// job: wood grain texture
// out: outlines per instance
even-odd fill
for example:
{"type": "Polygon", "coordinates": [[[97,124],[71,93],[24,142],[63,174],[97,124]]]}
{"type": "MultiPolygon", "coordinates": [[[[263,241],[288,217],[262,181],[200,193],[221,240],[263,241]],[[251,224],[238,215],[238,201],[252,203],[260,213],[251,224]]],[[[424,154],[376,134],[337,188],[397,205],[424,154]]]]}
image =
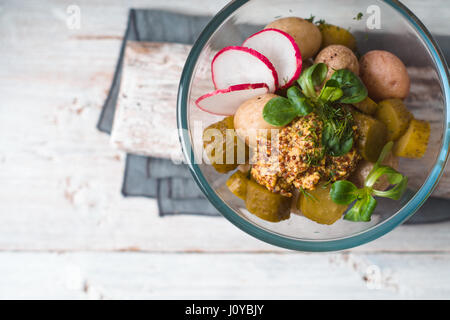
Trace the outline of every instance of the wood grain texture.
{"type": "MultiPolygon", "coordinates": [[[[81,8],[81,29],[71,30],[66,25],[68,2],[55,0],[31,1],[2,1],[0,9],[0,93],[2,97],[0,125],[0,298],[118,298],[209,297],[261,298],[274,291],[284,298],[318,297],[449,298],[449,282],[450,223],[414,226],[402,226],[374,242],[345,252],[333,254],[298,254],[266,244],[243,233],[224,219],[200,217],[158,217],[156,204],[152,199],[124,198],[120,195],[123,170],[123,153],[111,147],[108,136],[97,131],[95,127],[103,103],[110,85],[126,23],[128,7],[151,7],[198,14],[214,14],[228,1],[177,0],[153,1],[148,0],[132,1],[75,1],[81,8]],[[381,268],[385,286],[378,290],[369,289],[364,281],[368,266],[374,264],[381,268]],[[399,289],[392,289],[388,279],[391,275],[399,289]]],[[[431,30],[444,30],[446,25],[435,18],[436,11],[445,16],[446,2],[404,0],[413,9],[418,6],[418,16],[430,22],[431,30]]]]}
{"type": "MultiPolygon", "coordinates": [[[[177,93],[180,77],[188,54],[192,46],[172,43],[140,42],[128,41],[126,47],[124,57],[122,76],[114,122],[111,134],[111,142],[117,149],[135,154],[171,159],[180,162],[183,158],[179,141],[176,120],[177,93]]],[[[200,94],[214,90],[210,76],[210,72],[205,71],[196,88],[200,94]]]]}
{"type": "Polygon", "coordinates": [[[0,292],[0,298],[10,298],[27,299],[40,297],[74,299],[332,299],[428,299],[449,297],[450,291],[448,283],[450,256],[431,254],[403,254],[399,255],[381,254],[272,254],[150,254],[128,253],[77,253],[69,254],[35,253],[0,253],[0,273],[13,276],[0,278],[0,288],[9,288],[0,292]]]}
{"type": "Polygon", "coordinates": [[[183,66],[191,47],[187,45],[175,44],[127,42],[124,57],[122,78],[111,136],[112,145],[123,151],[138,154],[171,159],[173,157],[182,160],[176,122],[176,94],[183,66]]]}

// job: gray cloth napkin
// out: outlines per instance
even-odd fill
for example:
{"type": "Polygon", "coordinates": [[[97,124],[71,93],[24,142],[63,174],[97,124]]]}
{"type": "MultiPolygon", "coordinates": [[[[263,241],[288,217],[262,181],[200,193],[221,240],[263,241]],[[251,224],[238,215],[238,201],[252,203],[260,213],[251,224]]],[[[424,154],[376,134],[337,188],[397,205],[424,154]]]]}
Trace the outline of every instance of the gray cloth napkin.
{"type": "MultiPolygon", "coordinates": [[[[221,216],[205,197],[194,182],[186,165],[175,165],[169,160],[127,154],[126,165],[122,189],[122,195],[127,196],[137,196],[157,198],[160,216],[168,215],[185,214],[216,216],[221,216]]],[[[211,17],[185,15],[161,10],[131,9],[129,13],[128,25],[122,45],[114,77],[109,94],[105,102],[97,127],[101,131],[109,134],[111,131],[120,83],[122,63],[126,40],[141,41],[151,41],[174,42],[192,45],[211,17]]],[[[430,198],[419,211],[407,223],[426,223],[443,221],[450,219],[450,200],[430,198]]],[[[247,25],[233,28],[230,33],[239,39],[260,29],[260,26],[252,26],[247,25]]],[[[437,36],[448,61],[450,54],[449,37],[443,36],[437,36]]]]}

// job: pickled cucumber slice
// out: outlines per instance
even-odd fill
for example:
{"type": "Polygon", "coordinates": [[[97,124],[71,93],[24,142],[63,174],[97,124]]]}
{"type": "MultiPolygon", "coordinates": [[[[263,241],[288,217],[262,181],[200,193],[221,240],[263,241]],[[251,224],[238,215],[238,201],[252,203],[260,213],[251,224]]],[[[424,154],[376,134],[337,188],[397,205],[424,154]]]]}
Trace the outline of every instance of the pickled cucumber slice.
{"type": "Polygon", "coordinates": [[[394,147],[393,151],[395,155],[402,157],[411,158],[421,158],[425,154],[427,147],[429,139],[430,133],[430,124],[426,121],[412,119],[407,130],[404,135],[399,138],[394,147]]]}
{"type": "Polygon", "coordinates": [[[304,216],[318,223],[330,225],[340,219],[349,206],[345,205],[340,205],[333,202],[330,196],[330,190],[331,186],[330,184],[326,185],[321,184],[313,190],[303,193],[301,193],[297,203],[298,208],[304,216]]]}
{"type": "Polygon", "coordinates": [[[245,200],[247,191],[247,184],[249,180],[244,172],[237,170],[234,174],[230,176],[226,183],[227,186],[232,193],[238,197],[244,200],[245,200]]]}
{"type": "Polygon", "coordinates": [[[203,146],[210,161],[212,166],[220,173],[226,173],[237,168],[239,164],[248,160],[248,148],[243,141],[238,138],[234,129],[234,123],[233,116],[229,116],[220,121],[209,126],[203,131],[203,146]]]}
{"type": "Polygon", "coordinates": [[[379,156],[382,149],[387,142],[387,129],[385,124],[378,120],[370,116],[354,111],[352,113],[355,123],[358,128],[358,132],[359,136],[357,144],[357,148],[362,157],[366,160],[372,162],[376,162],[379,156]]]}
{"type": "Polygon", "coordinates": [[[379,106],[375,116],[379,120],[385,124],[387,128],[388,132],[387,137],[388,141],[394,141],[404,134],[408,127],[409,123],[413,117],[411,113],[407,109],[405,105],[402,100],[398,99],[387,99],[379,102],[379,106]]]}
{"type": "Polygon", "coordinates": [[[355,106],[357,109],[366,114],[372,115],[373,114],[377,111],[378,107],[377,103],[370,98],[368,97],[362,101],[358,103],[354,103],[353,106],[355,106]]]}
{"type": "Polygon", "coordinates": [[[251,180],[249,180],[247,184],[247,191],[245,203],[248,211],[262,219],[272,222],[278,222],[289,218],[290,216],[291,198],[286,197],[279,194],[273,193],[261,185],[251,180]]]}
{"type": "Polygon", "coordinates": [[[337,44],[346,46],[352,50],[356,50],[356,41],[353,35],[347,30],[337,26],[329,24],[319,24],[319,28],[322,35],[322,43],[321,48],[324,48],[330,45],[337,44]]]}

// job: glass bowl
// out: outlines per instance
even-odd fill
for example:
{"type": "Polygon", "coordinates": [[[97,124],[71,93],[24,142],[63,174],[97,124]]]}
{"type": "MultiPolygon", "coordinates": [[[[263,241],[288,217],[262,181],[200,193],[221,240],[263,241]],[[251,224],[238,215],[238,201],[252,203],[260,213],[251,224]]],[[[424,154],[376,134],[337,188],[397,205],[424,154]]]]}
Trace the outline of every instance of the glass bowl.
{"type": "Polygon", "coordinates": [[[448,68],[441,52],[428,31],[414,14],[398,1],[350,0],[315,0],[276,1],[268,0],[238,0],[232,2],[219,12],[205,28],[192,48],[181,77],[178,96],[177,116],[180,139],[185,157],[195,180],[210,201],[222,215],[239,228],[260,240],[285,248],[304,251],[328,251],[345,249],[369,242],[387,233],[410,217],[424,202],[436,186],[447,161],[450,136],[450,96],[448,68]],[[410,97],[405,102],[415,117],[429,121],[432,129],[428,150],[423,158],[418,160],[401,159],[399,170],[402,171],[402,166],[412,168],[408,190],[399,201],[378,198],[379,204],[370,222],[352,222],[341,219],[331,226],[318,224],[300,215],[292,214],[290,219],[277,223],[264,221],[246,211],[244,202],[230,193],[224,183],[229,175],[219,174],[203,160],[202,131],[206,126],[223,118],[207,114],[197,108],[194,103],[195,99],[213,89],[210,73],[210,65],[215,52],[226,46],[242,44],[243,40],[272,21],[281,17],[295,16],[308,18],[312,15],[334,25],[350,29],[357,39],[358,49],[361,54],[374,49],[387,50],[397,55],[407,65],[412,81],[410,97]],[[433,103],[427,104],[426,94],[433,96],[433,103]]]}

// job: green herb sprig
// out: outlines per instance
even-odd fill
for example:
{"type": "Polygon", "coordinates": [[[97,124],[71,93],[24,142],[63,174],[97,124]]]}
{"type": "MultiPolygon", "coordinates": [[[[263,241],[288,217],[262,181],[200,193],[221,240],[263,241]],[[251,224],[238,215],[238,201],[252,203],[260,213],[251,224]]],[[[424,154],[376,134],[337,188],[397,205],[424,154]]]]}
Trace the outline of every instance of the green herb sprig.
{"type": "Polygon", "coordinates": [[[352,19],[354,20],[358,20],[358,21],[362,19],[363,15],[363,14],[364,13],[360,12],[352,19]]]}
{"type": "Polygon", "coordinates": [[[405,191],[408,183],[408,178],[391,167],[381,164],[381,163],[393,147],[393,142],[389,142],[384,147],[377,161],[368,175],[365,180],[363,188],[359,189],[352,183],[346,180],[342,180],[334,182],[330,190],[330,196],[333,201],[338,204],[348,205],[357,200],[354,204],[347,212],[343,219],[354,221],[370,221],[372,213],[375,209],[377,202],[374,196],[382,197],[399,200],[405,191]],[[377,190],[373,188],[374,185],[383,174],[387,176],[389,183],[394,186],[388,190],[384,191],[377,190]]]}
{"type": "MultiPolygon", "coordinates": [[[[349,104],[361,102],[363,100],[368,96],[368,91],[361,79],[348,69],[340,69],[333,73],[330,80],[329,79],[323,88],[332,87],[335,91],[338,90],[340,95],[337,101],[341,103],[349,104]]],[[[321,90],[324,91],[324,89],[321,90]]]]}
{"type": "Polygon", "coordinates": [[[319,201],[315,196],[310,193],[305,189],[301,187],[299,189],[300,193],[302,193],[302,195],[306,198],[310,199],[312,201],[317,202],[319,201]]]}
{"type": "Polygon", "coordinates": [[[319,86],[323,83],[326,78],[328,71],[328,66],[323,63],[319,63],[311,66],[305,70],[297,81],[301,88],[304,94],[309,98],[316,102],[318,97],[315,87],[319,86]]]}
{"type": "Polygon", "coordinates": [[[287,91],[287,98],[281,97],[275,97],[267,102],[263,110],[263,119],[270,124],[276,126],[283,126],[289,124],[296,116],[305,116],[314,110],[314,106],[299,89],[298,87],[292,86],[287,91]]]}
{"type": "Polygon", "coordinates": [[[360,78],[348,70],[344,69],[335,71],[331,77],[323,86],[319,94],[315,89],[323,84],[328,74],[328,66],[323,63],[317,63],[306,69],[297,81],[300,87],[294,86],[290,87],[287,91],[287,98],[281,97],[274,97],[266,104],[263,110],[263,119],[270,124],[276,126],[284,126],[291,122],[295,117],[304,116],[315,110],[320,116],[324,124],[322,138],[322,143],[326,153],[332,156],[342,156],[351,150],[354,141],[352,127],[353,123],[351,113],[340,106],[335,107],[333,104],[340,103],[355,103],[364,100],[367,96],[367,90],[360,78]]]}
{"type": "Polygon", "coordinates": [[[326,153],[334,157],[341,156],[349,152],[353,146],[354,138],[353,123],[353,117],[349,110],[345,109],[345,107],[339,106],[335,107],[329,103],[325,103],[317,107],[317,112],[322,120],[323,124],[322,137],[322,144],[325,149],[326,153]]]}
{"type": "Polygon", "coordinates": [[[349,70],[345,69],[336,70],[331,77],[323,86],[319,94],[316,93],[315,87],[322,85],[326,78],[328,71],[328,66],[323,63],[319,63],[313,65],[304,71],[304,72],[298,80],[298,82],[303,91],[306,96],[314,101],[319,103],[336,102],[349,104],[359,102],[363,100],[367,97],[368,93],[367,89],[359,77],[349,70]]]}
{"type": "Polygon", "coordinates": [[[315,102],[317,110],[324,124],[322,138],[322,143],[328,154],[335,157],[344,155],[351,150],[354,142],[353,123],[353,119],[350,112],[339,106],[335,107],[333,104],[338,103],[342,103],[346,104],[359,102],[365,99],[368,94],[367,89],[360,79],[351,71],[346,69],[336,70],[328,81],[326,81],[318,95],[315,88],[320,85],[325,81],[328,71],[328,66],[323,63],[318,63],[305,70],[298,82],[306,96],[315,102]]]}

